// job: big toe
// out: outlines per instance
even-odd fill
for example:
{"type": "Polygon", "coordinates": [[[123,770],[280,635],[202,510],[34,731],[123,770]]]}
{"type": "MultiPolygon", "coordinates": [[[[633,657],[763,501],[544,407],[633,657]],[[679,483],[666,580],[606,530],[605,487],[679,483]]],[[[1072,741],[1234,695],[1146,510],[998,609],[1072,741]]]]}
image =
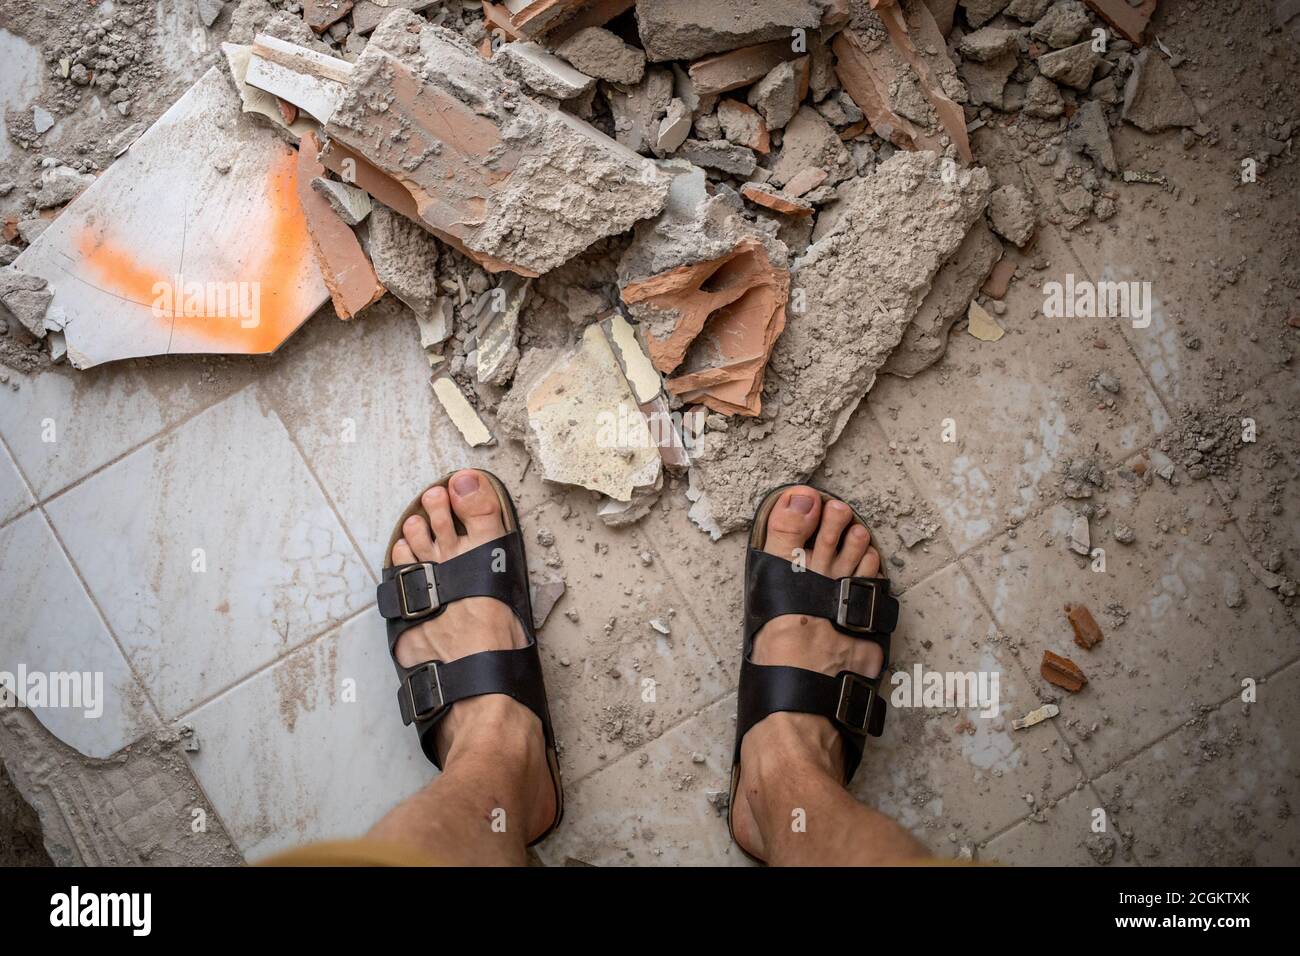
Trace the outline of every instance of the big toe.
{"type": "Polygon", "coordinates": [[[820,511],[820,495],[816,490],[805,486],[794,486],[783,491],[768,516],[765,551],[783,558],[798,558],[818,526],[820,511]]]}
{"type": "Polygon", "coordinates": [[[486,476],[478,471],[467,469],[456,473],[449,482],[449,489],[452,509],[465,527],[471,545],[481,544],[500,536],[504,533],[501,503],[493,486],[486,476]]]}

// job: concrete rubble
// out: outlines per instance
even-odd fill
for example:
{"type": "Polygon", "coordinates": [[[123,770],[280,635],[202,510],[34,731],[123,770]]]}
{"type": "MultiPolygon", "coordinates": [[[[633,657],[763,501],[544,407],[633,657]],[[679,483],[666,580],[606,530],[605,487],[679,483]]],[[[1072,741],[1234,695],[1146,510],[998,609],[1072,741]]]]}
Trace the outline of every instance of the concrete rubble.
{"type": "MultiPolygon", "coordinates": [[[[311,0],[298,16],[259,0],[236,4],[222,63],[152,128],[135,131],[107,175],[51,162],[31,200],[31,214],[6,224],[1,296],[4,313],[77,367],[134,356],[177,351],[271,352],[326,300],[340,319],[359,319],[390,295],[426,357],[436,402],[472,448],[504,438],[522,441],[543,479],[594,491],[596,513],[609,524],[630,524],[682,477],[693,520],[714,536],[741,527],[765,487],[813,473],[880,372],[911,378],[940,360],[956,323],[993,350],[1006,333],[1003,298],[1019,271],[1010,251],[1033,252],[1040,216],[1070,227],[1114,214],[1113,184],[1122,178],[1109,130],[1123,119],[1147,132],[1199,123],[1165,49],[1138,49],[1153,6],[1084,0],[817,0],[699,3],[671,0],[543,0],[447,4],[424,0],[311,0]],[[144,216],[122,185],[128,176],[217,197],[249,194],[258,179],[289,187],[243,208],[247,232],[290,229],[293,268],[269,329],[201,338],[175,309],[144,336],[94,317],[98,275],[70,280],[54,263],[80,256],[84,270],[107,269],[83,236],[87,222],[129,224],[125,258],[153,261],[144,216]],[[1053,134],[1077,169],[1052,198],[991,175],[977,164],[973,137],[1004,114],[1053,134]],[[1093,30],[1122,20],[1115,53],[1094,50],[1093,30]],[[179,125],[200,146],[163,156],[179,125]]],[[[1069,545],[1086,554],[1087,517],[1069,545]]]]}

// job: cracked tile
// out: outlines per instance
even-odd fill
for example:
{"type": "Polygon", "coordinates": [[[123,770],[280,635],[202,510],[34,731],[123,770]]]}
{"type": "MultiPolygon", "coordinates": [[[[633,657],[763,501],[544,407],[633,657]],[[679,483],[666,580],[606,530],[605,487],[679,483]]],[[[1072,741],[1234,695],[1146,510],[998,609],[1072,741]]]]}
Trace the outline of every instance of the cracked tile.
{"type": "Polygon", "coordinates": [[[158,703],[165,719],[172,719],[373,601],[373,583],[274,413],[262,407],[248,390],[210,409],[49,503],[50,516],[123,646],[135,670],[158,703]],[[105,507],[106,502],[129,502],[135,507],[105,507]]]}
{"type": "MultiPolygon", "coordinates": [[[[16,684],[19,666],[29,674],[89,674],[91,697],[73,701],[86,706],[31,706],[31,712],[56,737],[89,757],[107,758],[150,729],[154,723],[151,706],[83,588],[41,512],[33,510],[0,530],[0,580],[5,581],[5,622],[0,647],[0,667],[16,684]]],[[[19,687],[21,700],[30,700],[25,690],[19,687]]]]}

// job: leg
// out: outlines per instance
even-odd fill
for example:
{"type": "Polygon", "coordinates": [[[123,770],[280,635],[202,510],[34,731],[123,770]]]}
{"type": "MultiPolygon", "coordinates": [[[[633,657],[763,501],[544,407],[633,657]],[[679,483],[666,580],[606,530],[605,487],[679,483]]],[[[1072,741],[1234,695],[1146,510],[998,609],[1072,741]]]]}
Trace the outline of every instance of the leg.
{"type": "MultiPolygon", "coordinates": [[[[777,713],[764,718],[747,733],[741,746],[741,770],[732,819],[738,841],[746,850],[775,865],[872,865],[926,857],[926,851],[904,829],[884,815],[857,802],[843,786],[843,740],[828,720],[811,714],[777,713]]],[[[796,487],[786,490],[769,517],[766,551],[788,558],[804,552],[805,543],[816,534],[814,547],[803,558],[809,570],[832,577],[878,575],[881,555],[871,545],[868,530],[852,522],[852,510],[842,502],[830,501],[823,507],[815,489],[796,487]]],[[[877,643],[841,634],[827,620],[789,614],[772,620],[757,634],[752,655],[757,664],[798,666],[832,675],[848,669],[874,678],[883,666],[883,651],[877,643]]]]}
{"type": "MultiPolygon", "coordinates": [[[[449,865],[523,865],[526,845],[549,825],[555,814],[555,796],[549,773],[541,721],[528,709],[506,695],[494,694],[455,703],[438,725],[437,742],[444,769],[429,785],[394,808],[370,831],[370,838],[420,850],[449,865]]],[[[462,471],[452,478],[449,489],[431,488],[421,500],[430,520],[417,516],[408,519],[393,552],[393,562],[444,561],[503,534],[500,504],[490,486],[473,471],[462,471]],[[457,533],[452,513],[465,526],[466,534],[457,533]]],[[[408,667],[432,659],[449,661],[481,651],[525,646],[524,633],[509,607],[491,598],[464,598],[448,606],[440,616],[403,632],[395,648],[399,662],[408,667]]]]}

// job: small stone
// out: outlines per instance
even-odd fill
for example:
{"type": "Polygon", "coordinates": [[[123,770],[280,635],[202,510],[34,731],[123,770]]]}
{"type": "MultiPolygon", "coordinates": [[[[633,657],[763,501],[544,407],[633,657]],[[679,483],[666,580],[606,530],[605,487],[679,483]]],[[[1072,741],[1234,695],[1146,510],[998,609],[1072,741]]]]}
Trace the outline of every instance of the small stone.
{"type": "Polygon", "coordinates": [[[995,232],[1020,247],[1024,247],[1032,237],[1036,222],[1033,204],[1021,188],[1013,184],[1007,184],[993,191],[990,198],[989,209],[990,224],[995,232]]]}
{"type": "Polygon", "coordinates": [[[35,132],[39,135],[45,133],[54,126],[55,121],[53,116],[46,110],[38,105],[33,108],[33,125],[35,132]]]}

